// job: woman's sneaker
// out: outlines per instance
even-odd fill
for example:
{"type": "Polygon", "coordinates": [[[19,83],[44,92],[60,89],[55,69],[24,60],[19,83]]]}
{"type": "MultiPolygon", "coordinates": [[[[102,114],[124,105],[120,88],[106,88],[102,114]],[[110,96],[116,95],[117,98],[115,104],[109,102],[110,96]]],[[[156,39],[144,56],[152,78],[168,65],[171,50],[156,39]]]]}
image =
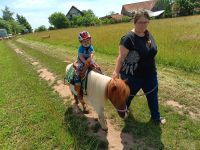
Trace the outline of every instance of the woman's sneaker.
{"type": "Polygon", "coordinates": [[[152,117],[151,120],[157,124],[162,124],[162,125],[166,123],[166,119],[162,117],[161,116],[159,120],[154,120],[152,117]]]}
{"type": "Polygon", "coordinates": [[[159,122],[160,120],[160,124],[165,124],[166,123],[166,119],[162,117],[161,116],[159,122]]]}

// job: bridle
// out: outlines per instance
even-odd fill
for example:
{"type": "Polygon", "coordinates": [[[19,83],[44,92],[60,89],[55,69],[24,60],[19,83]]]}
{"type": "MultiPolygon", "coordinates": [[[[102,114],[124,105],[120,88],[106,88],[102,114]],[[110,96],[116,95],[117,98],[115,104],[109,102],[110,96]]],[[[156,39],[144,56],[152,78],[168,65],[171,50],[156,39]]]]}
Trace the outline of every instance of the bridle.
{"type": "Polygon", "coordinates": [[[115,109],[119,112],[127,112],[128,111],[127,106],[127,104],[125,108],[126,109],[115,109]]]}

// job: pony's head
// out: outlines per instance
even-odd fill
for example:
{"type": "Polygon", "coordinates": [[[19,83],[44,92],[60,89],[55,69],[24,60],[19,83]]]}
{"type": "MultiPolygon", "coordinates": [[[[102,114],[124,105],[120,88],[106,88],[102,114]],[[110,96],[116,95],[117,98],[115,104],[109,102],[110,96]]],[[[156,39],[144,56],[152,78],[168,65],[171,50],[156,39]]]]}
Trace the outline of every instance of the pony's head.
{"type": "Polygon", "coordinates": [[[125,82],[124,80],[118,79],[111,79],[107,86],[107,91],[106,95],[107,97],[111,102],[117,110],[120,117],[124,118],[126,114],[127,110],[126,101],[128,97],[130,94],[130,90],[128,86],[125,82]]]}

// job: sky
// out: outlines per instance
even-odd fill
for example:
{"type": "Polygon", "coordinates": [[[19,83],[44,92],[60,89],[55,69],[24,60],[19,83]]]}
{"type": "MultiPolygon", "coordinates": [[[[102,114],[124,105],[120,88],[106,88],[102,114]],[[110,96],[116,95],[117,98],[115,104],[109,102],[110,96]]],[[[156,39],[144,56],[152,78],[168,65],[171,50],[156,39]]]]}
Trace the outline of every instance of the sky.
{"type": "MultiPolygon", "coordinates": [[[[116,13],[121,13],[121,11],[122,5],[141,1],[145,1],[143,0],[0,0],[0,10],[5,9],[5,6],[8,6],[11,12],[15,12],[14,13],[13,17],[16,18],[16,14],[23,15],[31,25],[33,29],[34,29],[42,25],[44,25],[48,28],[50,25],[48,21],[48,17],[55,12],[61,12],[65,14],[66,15],[69,10],[72,6],[74,6],[80,10],[86,10],[91,9],[97,17],[101,17],[110,14],[111,11],[114,11],[116,13]]],[[[2,17],[2,11],[0,11],[0,17],[2,17]]]]}

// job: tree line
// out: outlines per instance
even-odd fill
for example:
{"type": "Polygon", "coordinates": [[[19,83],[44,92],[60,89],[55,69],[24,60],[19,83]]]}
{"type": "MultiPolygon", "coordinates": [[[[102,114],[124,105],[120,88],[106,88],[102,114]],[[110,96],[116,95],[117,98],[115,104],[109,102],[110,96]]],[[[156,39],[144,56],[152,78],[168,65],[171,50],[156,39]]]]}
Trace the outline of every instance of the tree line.
{"type": "MultiPolygon", "coordinates": [[[[100,19],[96,16],[95,15],[92,10],[88,9],[90,10],[84,10],[82,11],[83,15],[81,16],[77,16],[71,17],[73,18],[69,20],[66,16],[66,15],[60,12],[56,12],[52,14],[48,17],[49,22],[51,26],[47,28],[43,25],[39,26],[35,31],[36,32],[58,29],[77,27],[84,26],[90,26],[106,24],[110,24],[124,22],[128,22],[132,19],[130,17],[124,16],[121,20],[117,20],[105,18],[106,19],[100,19]]],[[[157,0],[156,6],[155,7],[164,9],[165,10],[161,18],[165,18],[181,16],[186,16],[191,15],[200,14],[200,0],[157,0]]],[[[2,18],[0,16],[0,28],[4,28],[8,30],[6,31],[13,34],[22,33],[30,33],[33,31],[31,26],[28,22],[24,16],[18,14],[16,15],[16,19],[12,18],[14,13],[10,11],[8,7],[6,6],[4,10],[2,10],[3,15],[2,18]]],[[[114,12],[110,12],[110,15],[114,14],[114,12]]]]}
{"type": "Polygon", "coordinates": [[[49,22],[52,26],[50,30],[53,29],[59,29],[72,27],[89,26],[99,25],[106,24],[111,24],[115,23],[131,21],[129,20],[132,19],[126,16],[123,17],[122,20],[104,19],[100,20],[97,16],[96,17],[92,10],[88,9],[90,10],[84,10],[82,11],[83,15],[81,16],[73,16],[72,19],[69,20],[64,14],[60,12],[56,12],[52,14],[48,17],[49,21],[49,22]]]}
{"type": "Polygon", "coordinates": [[[162,17],[165,18],[171,17],[186,16],[200,14],[200,0],[158,0],[156,5],[158,6],[156,7],[161,7],[165,9],[164,13],[162,17]]]}
{"type": "Polygon", "coordinates": [[[31,33],[33,31],[31,26],[24,16],[18,14],[16,15],[16,19],[13,18],[14,13],[10,11],[10,9],[6,6],[5,5],[5,9],[1,10],[3,15],[2,16],[1,18],[0,16],[0,28],[2,28],[6,29],[9,34],[16,34],[20,33],[24,34],[27,33],[31,33]]]}
{"type": "MultiPolygon", "coordinates": [[[[82,16],[77,16],[71,17],[73,18],[69,20],[64,14],[60,12],[56,12],[50,15],[48,19],[49,19],[49,23],[53,26],[49,29],[57,29],[73,27],[85,26],[89,26],[105,24],[110,24],[122,22],[127,22],[131,20],[131,18],[126,16],[123,17],[122,20],[116,20],[105,18],[107,19],[101,19],[101,20],[96,17],[92,10],[88,9],[90,10],[84,10],[82,11],[84,15],[82,16]]],[[[200,14],[200,0],[158,0],[155,7],[164,9],[165,10],[162,16],[158,16],[161,18],[165,18],[182,16],[186,16],[191,15],[200,14]]],[[[111,15],[115,13],[113,12],[111,12],[111,15]]]]}

